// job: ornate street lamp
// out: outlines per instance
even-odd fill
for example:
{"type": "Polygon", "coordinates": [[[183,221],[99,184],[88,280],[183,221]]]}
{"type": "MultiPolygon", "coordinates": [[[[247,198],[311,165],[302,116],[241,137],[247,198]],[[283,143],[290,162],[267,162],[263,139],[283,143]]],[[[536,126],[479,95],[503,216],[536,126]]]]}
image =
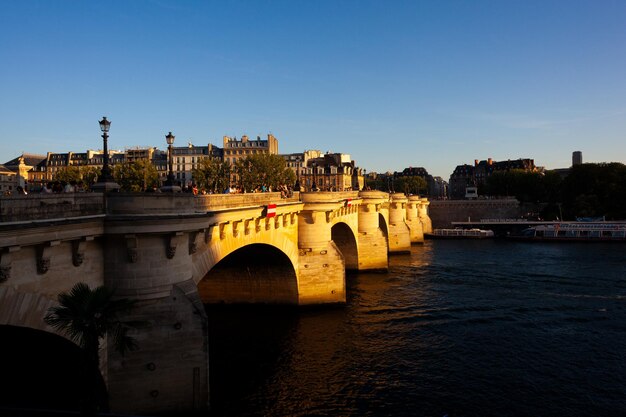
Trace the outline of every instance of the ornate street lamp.
{"type": "Polygon", "coordinates": [[[103,150],[104,154],[103,166],[101,173],[102,178],[106,181],[112,178],[110,169],[109,165],[108,142],[108,132],[110,128],[111,123],[106,117],[102,117],[104,118],[99,122],[100,128],[103,133],[102,135],[103,141],[103,150]]]}
{"type": "Polygon", "coordinates": [[[117,191],[121,187],[114,181],[109,164],[108,139],[108,134],[111,123],[106,117],[103,117],[101,121],[99,121],[100,128],[103,133],[102,135],[103,141],[103,167],[97,181],[97,183],[92,186],[92,190],[105,192],[110,191],[117,191]]]}
{"type": "Polygon", "coordinates": [[[169,170],[166,182],[165,182],[163,187],[161,187],[161,192],[181,192],[181,187],[175,184],[175,179],[173,171],[173,146],[175,138],[171,131],[166,136],[166,141],[168,145],[168,160],[169,170]]]}

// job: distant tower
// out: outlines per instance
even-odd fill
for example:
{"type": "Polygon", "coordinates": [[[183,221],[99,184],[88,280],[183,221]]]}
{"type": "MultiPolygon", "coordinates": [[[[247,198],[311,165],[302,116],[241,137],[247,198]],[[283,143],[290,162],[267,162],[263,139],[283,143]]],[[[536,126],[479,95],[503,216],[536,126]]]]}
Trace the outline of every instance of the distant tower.
{"type": "Polygon", "coordinates": [[[574,151],[572,155],[572,164],[573,166],[577,165],[581,165],[583,163],[582,160],[582,152],[580,151],[574,151]]]}

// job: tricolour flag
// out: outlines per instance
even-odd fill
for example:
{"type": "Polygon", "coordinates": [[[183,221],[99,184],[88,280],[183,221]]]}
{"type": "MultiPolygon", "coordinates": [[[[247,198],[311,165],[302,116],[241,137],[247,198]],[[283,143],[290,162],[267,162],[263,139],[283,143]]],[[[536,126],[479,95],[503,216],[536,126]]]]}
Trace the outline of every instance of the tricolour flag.
{"type": "Polygon", "coordinates": [[[268,204],[266,210],[266,217],[271,218],[271,217],[275,217],[276,213],[276,204],[268,204]]]}
{"type": "Polygon", "coordinates": [[[348,207],[352,205],[351,201],[353,200],[350,198],[348,198],[345,203],[345,206],[348,207]]]}

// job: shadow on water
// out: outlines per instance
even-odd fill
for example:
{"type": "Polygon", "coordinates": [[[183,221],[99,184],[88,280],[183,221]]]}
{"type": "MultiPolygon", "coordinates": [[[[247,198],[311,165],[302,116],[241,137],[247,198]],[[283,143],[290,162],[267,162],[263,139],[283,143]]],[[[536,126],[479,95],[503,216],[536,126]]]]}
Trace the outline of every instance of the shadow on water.
{"type": "Polygon", "coordinates": [[[285,354],[290,351],[289,344],[297,331],[302,314],[314,314],[318,309],[312,308],[306,309],[290,306],[250,305],[206,305],[208,318],[209,334],[211,416],[234,415],[250,415],[250,406],[246,401],[258,391],[262,385],[273,378],[273,374],[280,366],[280,362],[285,360],[285,354]]]}

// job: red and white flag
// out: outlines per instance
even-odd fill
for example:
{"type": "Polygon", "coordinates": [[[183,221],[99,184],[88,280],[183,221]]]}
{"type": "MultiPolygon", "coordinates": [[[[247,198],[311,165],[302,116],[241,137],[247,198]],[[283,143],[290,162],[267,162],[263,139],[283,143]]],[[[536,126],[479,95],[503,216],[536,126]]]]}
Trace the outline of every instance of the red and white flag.
{"type": "Polygon", "coordinates": [[[276,204],[268,204],[266,210],[267,210],[266,215],[267,218],[275,217],[276,213],[276,204]]]}
{"type": "Polygon", "coordinates": [[[352,199],[350,198],[348,198],[345,203],[345,206],[348,207],[352,205],[352,199]]]}

